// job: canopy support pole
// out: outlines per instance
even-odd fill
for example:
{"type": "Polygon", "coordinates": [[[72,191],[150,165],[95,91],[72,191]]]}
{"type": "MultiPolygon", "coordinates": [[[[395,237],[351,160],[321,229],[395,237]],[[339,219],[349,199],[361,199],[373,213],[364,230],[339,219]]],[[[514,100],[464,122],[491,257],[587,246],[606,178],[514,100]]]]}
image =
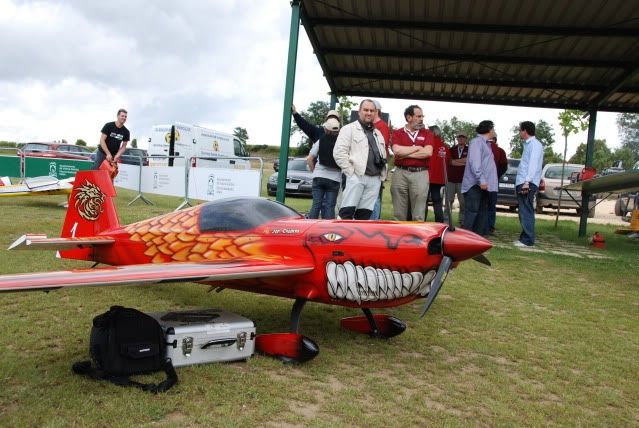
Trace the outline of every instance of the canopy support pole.
{"type": "Polygon", "coordinates": [[[281,138],[278,179],[276,198],[280,203],[285,203],[285,193],[290,139],[291,119],[296,69],[300,16],[300,8],[301,0],[292,0],[291,5],[292,9],[290,30],[286,80],[285,87],[283,117],[281,138]]]}

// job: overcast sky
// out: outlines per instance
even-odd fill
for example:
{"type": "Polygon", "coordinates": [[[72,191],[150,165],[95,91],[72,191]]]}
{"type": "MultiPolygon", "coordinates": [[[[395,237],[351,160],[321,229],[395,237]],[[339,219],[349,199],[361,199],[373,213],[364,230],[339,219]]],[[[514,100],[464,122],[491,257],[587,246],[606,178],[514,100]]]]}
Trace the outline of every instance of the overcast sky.
{"type": "MultiPolygon", "coordinates": [[[[178,121],[196,124],[227,132],[238,126],[247,128],[251,144],[280,145],[280,140],[291,8],[288,0],[274,0],[254,2],[225,0],[209,1],[188,0],[179,2],[164,0],[142,1],[53,1],[45,2],[0,0],[0,26],[4,34],[0,42],[0,139],[18,142],[85,139],[90,145],[97,145],[101,128],[105,122],[114,120],[118,108],[126,108],[130,114],[127,124],[133,138],[144,139],[153,125],[178,121]]],[[[428,123],[455,116],[468,121],[493,120],[504,146],[510,138],[510,129],[520,121],[544,119],[555,127],[556,139],[555,151],[563,153],[563,141],[557,119],[558,110],[401,100],[379,99],[395,126],[403,125],[402,111],[408,104],[416,103],[422,106],[428,123]]],[[[328,87],[305,33],[301,26],[294,101],[300,111],[316,100],[329,100],[328,87]]],[[[619,145],[614,113],[598,113],[597,138],[605,138],[613,149],[619,145]]],[[[569,138],[569,156],[586,137],[586,132],[569,138]]]]}

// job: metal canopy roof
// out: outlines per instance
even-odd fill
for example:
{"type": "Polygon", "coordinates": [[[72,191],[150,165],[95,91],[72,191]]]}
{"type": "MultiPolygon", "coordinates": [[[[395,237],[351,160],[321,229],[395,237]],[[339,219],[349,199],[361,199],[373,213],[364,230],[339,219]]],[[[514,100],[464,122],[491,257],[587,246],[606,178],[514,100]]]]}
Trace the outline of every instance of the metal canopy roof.
{"type": "Polygon", "coordinates": [[[301,19],[333,93],[339,95],[418,99],[476,103],[626,112],[639,112],[639,0],[541,0],[531,1],[493,0],[301,0],[301,19]]]}

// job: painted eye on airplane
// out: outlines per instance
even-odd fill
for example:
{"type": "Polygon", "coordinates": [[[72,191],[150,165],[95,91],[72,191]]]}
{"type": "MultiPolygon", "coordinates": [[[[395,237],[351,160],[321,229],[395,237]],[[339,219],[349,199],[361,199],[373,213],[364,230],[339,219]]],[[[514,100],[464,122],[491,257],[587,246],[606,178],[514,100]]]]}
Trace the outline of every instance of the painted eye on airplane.
{"type": "Polygon", "coordinates": [[[329,242],[338,242],[344,239],[344,237],[336,233],[325,233],[327,234],[323,234],[322,237],[323,239],[329,242]]]}

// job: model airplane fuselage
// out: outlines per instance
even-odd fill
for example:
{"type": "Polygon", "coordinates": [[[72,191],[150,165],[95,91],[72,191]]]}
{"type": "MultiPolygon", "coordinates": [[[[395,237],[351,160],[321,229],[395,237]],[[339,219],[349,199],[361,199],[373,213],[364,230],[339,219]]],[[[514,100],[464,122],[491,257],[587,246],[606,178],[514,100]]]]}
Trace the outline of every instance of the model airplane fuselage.
{"type": "Polygon", "coordinates": [[[96,261],[113,267],[55,272],[0,276],[0,291],[55,288],[68,286],[105,285],[191,281],[222,287],[291,298],[301,302],[311,301],[364,309],[394,307],[429,295],[434,281],[443,281],[438,272],[444,259],[452,264],[477,256],[492,247],[490,242],[466,230],[450,230],[446,224],[381,221],[308,220],[286,206],[266,199],[254,198],[236,198],[217,201],[127,225],[120,225],[111,199],[115,192],[105,173],[92,171],[78,173],[60,239],[36,235],[24,235],[11,248],[56,248],[62,257],[96,261]]]}

